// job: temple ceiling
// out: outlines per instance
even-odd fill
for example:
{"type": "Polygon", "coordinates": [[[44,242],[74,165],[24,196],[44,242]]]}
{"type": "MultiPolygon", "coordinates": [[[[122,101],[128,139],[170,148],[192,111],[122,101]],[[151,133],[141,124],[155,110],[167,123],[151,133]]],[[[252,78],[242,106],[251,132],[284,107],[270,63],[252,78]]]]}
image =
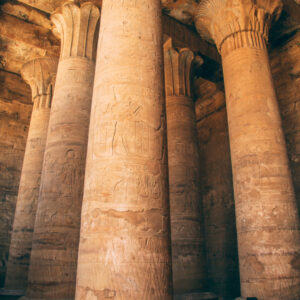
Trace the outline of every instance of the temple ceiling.
{"type": "MultiPolygon", "coordinates": [[[[0,68],[15,73],[19,73],[21,65],[31,59],[42,56],[49,55],[59,56],[60,41],[53,33],[53,25],[50,20],[50,14],[62,5],[67,0],[2,0],[0,6],[1,17],[0,18],[0,68]]],[[[173,32],[178,38],[178,46],[184,46],[189,47],[194,51],[198,51],[201,55],[205,55],[218,62],[218,55],[213,46],[202,40],[196,33],[193,23],[193,16],[196,7],[201,0],[162,0],[164,16],[164,22],[171,23],[174,28],[173,32]]],[[[283,0],[285,17],[283,21],[273,33],[273,37],[279,36],[278,30],[286,33],[299,28],[300,21],[300,9],[299,0],[283,0]]],[[[89,0],[96,4],[101,5],[102,0],[89,0]]],[[[78,0],[77,2],[88,2],[85,0],[78,0]]],[[[169,23],[163,29],[170,28],[169,23]]]]}

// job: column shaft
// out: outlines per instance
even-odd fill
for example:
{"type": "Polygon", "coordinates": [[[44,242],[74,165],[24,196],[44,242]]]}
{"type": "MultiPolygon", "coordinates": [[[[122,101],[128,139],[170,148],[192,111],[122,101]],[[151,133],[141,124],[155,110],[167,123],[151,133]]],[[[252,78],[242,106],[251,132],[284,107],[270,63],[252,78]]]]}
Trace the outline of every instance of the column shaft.
{"type": "Polygon", "coordinates": [[[202,291],[206,288],[206,262],[205,254],[202,206],[200,197],[199,166],[199,156],[197,135],[195,117],[195,110],[190,87],[191,67],[194,56],[192,52],[188,49],[175,50],[171,45],[171,40],[167,40],[164,46],[165,83],[166,87],[166,102],[168,149],[169,179],[170,201],[171,231],[172,249],[172,264],[174,295],[176,299],[183,299],[183,293],[187,295],[191,293],[202,291]]]}
{"type": "Polygon", "coordinates": [[[285,142],[282,130],[280,115],[271,77],[266,49],[256,48],[239,48],[223,57],[223,68],[227,99],[227,109],[234,183],[237,225],[240,268],[242,295],[247,296],[255,296],[262,299],[288,299],[295,300],[300,298],[300,277],[298,263],[300,250],[299,227],[295,198],[288,161],[285,142]]]}
{"type": "Polygon", "coordinates": [[[215,41],[222,57],[226,96],[235,199],[242,297],[256,297],[262,300],[300,300],[300,245],[299,220],[281,121],[280,114],[271,75],[266,47],[268,32],[273,16],[279,16],[282,6],[280,0],[264,1],[237,0],[234,4],[229,0],[225,0],[219,3],[209,0],[200,5],[197,23],[198,30],[204,34],[208,32],[215,41]]]}
{"type": "Polygon", "coordinates": [[[102,14],[91,116],[82,216],[77,278],[76,299],[107,298],[133,300],[140,299],[171,300],[171,274],[167,166],[165,110],[163,92],[161,7],[160,0],[141,0],[137,1],[119,0],[103,0],[102,14]]]}
{"type": "Polygon", "coordinates": [[[55,90],[49,123],[49,127],[44,161],[39,200],[35,225],[29,277],[29,284],[26,296],[32,299],[74,299],[80,224],[86,152],[95,62],[94,64],[95,53],[88,50],[93,48],[96,25],[99,19],[99,10],[90,3],[86,3],[80,7],[71,2],[67,2],[62,8],[62,14],[54,14],[53,19],[62,36],[62,42],[61,57],[59,62],[55,90]]]}
{"type": "Polygon", "coordinates": [[[25,290],[27,286],[27,280],[34,225],[39,192],[41,175],[47,134],[52,96],[52,91],[54,87],[57,65],[57,60],[53,58],[40,58],[29,62],[24,65],[21,71],[22,76],[27,83],[31,85],[33,102],[34,103],[31,118],[21,176],[18,196],[11,240],[9,256],[7,267],[5,286],[6,289],[25,290]]]}
{"type": "Polygon", "coordinates": [[[173,97],[167,97],[167,113],[169,172],[170,196],[171,229],[172,245],[172,255],[174,295],[179,294],[197,292],[203,290],[206,286],[206,268],[204,247],[202,206],[200,201],[199,178],[199,169],[198,165],[199,159],[194,110],[194,105],[191,98],[175,96],[173,97]]]}

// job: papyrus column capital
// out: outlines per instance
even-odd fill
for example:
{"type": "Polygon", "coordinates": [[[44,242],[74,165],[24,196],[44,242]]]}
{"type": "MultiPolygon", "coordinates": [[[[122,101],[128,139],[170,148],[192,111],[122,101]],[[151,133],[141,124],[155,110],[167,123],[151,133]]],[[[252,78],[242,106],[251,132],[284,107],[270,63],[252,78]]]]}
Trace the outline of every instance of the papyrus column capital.
{"type": "Polygon", "coordinates": [[[5,289],[26,289],[32,242],[33,232],[36,214],[40,185],[44,154],[47,135],[52,97],[57,69],[58,59],[54,57],[42,57],[30,61],[24,64],[21,69],[21,73],[24,80],[31,86],[32,94],[33,107],[23,163],[15,214],[6,274],[5,285],[5,289]]]}
{"type": "Polygon", "coordinates": [[[32,93],[32,100],[34,103],[34,108],[42,107],[46,108],[50,108],[52,95],[55,83],[56,73],[57,71],[58,59],[54,57],[43,57],[34,59],[24,64],[21,69],[21,74],[24,81],[30,85],[32,93]],[[49,99],[45,101],[40,101],[42,97],[43,98],[49,99]]]}
{"type": "Polygon", "coordinates": [[[81,57],[85,57],[91,60],[95,61],[96,53],[96,48],[98,33],[98,28],[100,16],[100,12],[97,6],[90,2],[85,2],[80,6],[71,1],[69,1],[61,5],[63,6],[50,17],[61,37],[61,59],[80,56],[81,57]]]}
{"type": "Polygon", "coordinates": [[[172,46],[172,40],[168,39],[164,45],[164,57],[165,79],[165,92],[167,97],[172,96],[182,96],[191,97],[191,71],[192,63],[194,59],[194,54],[190,49],[186,48],[177,49],[172,46]]]}
{"type": "Polygon", "coordinates": [[[251,47],[265,47],[265,44],[268,40],[268,35],[269,29],[273,20],[279,18],[283,5],[281,0],[204,0],[199,5],[196,13],[195,22],[196,27],[201,36],[206,39],[213,40],[216,44],[219,51],[223,56],[223,47],[226,40],[230,38],[230,45],[226,45],[226,47],[232,50],[238,48],[250,46],[251,47]]]}

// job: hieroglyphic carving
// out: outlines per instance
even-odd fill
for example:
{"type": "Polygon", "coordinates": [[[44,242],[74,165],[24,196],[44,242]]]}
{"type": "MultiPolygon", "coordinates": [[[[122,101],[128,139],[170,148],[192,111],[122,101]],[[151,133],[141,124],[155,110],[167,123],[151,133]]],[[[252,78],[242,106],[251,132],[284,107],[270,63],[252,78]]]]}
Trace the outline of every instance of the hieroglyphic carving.
{"type": "Polygon", "coordinates": [[[26,296],[30,298],[57,299],[70,299],[74,298],[81,209],[89,122],[95,65],[95,45],[97,38],[97,28],[100,16],[99,9],[90,3],[84,3],[80,7],[72,2],[66,2],[62,8],[62,13],[55,13],[52,18],[61,33],[62,39],[61,57],[59,63],[50,119],[41,184],[33,241],[32,253],[29,274],[29,282],[26,296]]]}
{"type": "Polygon", "coordinates": [[[80,7],[72,1],[68,1],[63,4],[61,8],[51,16],[51,19],[61,36],[62,43],[61,50],[61,59],[78,56],[81,57],[85,57],[92,60],[95,60],[98,31],[100,13],[98,8],[91,2],[85,2],[80,7]]]}
{"type": "Polygon", "coordinates": [[[191,71],[194,54],[188,49],[174,49],[170,38],[164,44],[165,83],[168,144],[169,176],[170,204],[172,249],[173,281],[175,298],[182,294],[204,291],[205,286],[206,276],[204,246],[203,213],[200,196],[199,167],[199,156],[196,130],[195,111],[194,105],[191,96],[191,71]]]}
{"type": "Polygon", "coordinates": [[[141,0],[137,1],[119,0],[104,0],[102,8],[102,15],[97,56],[97,62],[90,127],[81,228],[77,276],[76,300],[111,297],[115,299],[147,299],[168,300],[172,297],[171,284],[168,195],[167,175],[166,134],[165,108],[163,94],[161,5],[160,0],[141,0]]]}
{"type": "Polygon", "coordinates": [[[280,114],[273,85],[266,47],[269,29],[272,19],[278,17],[282,8],[282,2],[278,0],[243,1],[239,0],[207,0],[200,3],[196,21],[197,28],[201,35],[213,38],[222,56],[224,78],[226,94],[226,103],[230,140],[231,159],[233,172],[238,246],[240,269],[241,289],[243,297],[256,297],[260,299],[281,299],[294,300],[300,298],[300,268],[294,263],[298,260],[300,249],[299,219],[296,202],[287,155],[287,151],[282,129],[280,114]]]}
{"type": "Polygon", "coordinates": [[[27,279],[32,241],[32,235],[33,231],[40,185],[40,181],[47,134],[52,96],[52,91],[54,87],[57,65],[57,59],[45,57],[36,59],[25,64],[21,71],[22,76],[27,83],[30,84],[32,92],[32,99],[34,104],[28,136],[21,177],[13,228],[6,278],[5,287],[9,289],[19,289],[26,288],[27,284],[27,279]]]}

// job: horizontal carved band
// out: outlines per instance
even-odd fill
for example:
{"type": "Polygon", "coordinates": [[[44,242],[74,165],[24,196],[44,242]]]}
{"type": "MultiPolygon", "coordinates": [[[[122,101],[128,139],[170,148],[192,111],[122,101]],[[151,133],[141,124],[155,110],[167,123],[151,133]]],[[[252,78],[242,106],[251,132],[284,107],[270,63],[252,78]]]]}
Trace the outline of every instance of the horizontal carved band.
{"type": "Polygon", "coordinates": [[[268,38],[269,29],[273,20],[279,17],[283,6],[281,0],[234,0],[204,0],[199,4],[195,19],[195,24],[198,31],[202,37],[216,43],[219,52],[226,41],[233,37],[232,44],[236,43],[236,46],[230,46],[231,49],[243,47],[264,47],[264,43],[260,43],[262,38],[267,42],[268,38]]]}
{"type": "Polygon", "coordinates": [[[255,31],[239,31],[241,32],[236,32],[226,37],[220,45],[219,50],[222,55],[223,56],[236,49],[241,48],[246,48],[244,47],[250,48],[265,49],[266,47],[266,42],[264,37],[259,32],[255,31]]]}
{"type": "Polygon", "coordinates": [[[21,74],[24,80],[30,85],[32,93],[32,99],[34,103],[34,108],[50,108],[53,91],[55,84],[56,75],[57,69],[58,59],[53,57],[43,57],[35,59],[24,64],[21,70],[21,74]]]}

